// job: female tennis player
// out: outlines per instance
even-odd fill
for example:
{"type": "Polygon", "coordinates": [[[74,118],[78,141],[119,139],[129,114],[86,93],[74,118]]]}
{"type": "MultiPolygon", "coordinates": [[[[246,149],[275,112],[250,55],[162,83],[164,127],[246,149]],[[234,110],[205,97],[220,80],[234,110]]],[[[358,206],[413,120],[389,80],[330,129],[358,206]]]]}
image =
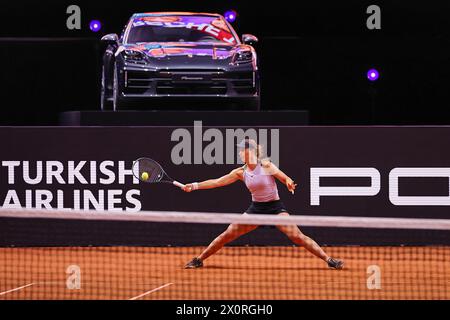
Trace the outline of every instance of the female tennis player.
{"type": "MultiPolygon", "coordinates": [[[[198,182],[188,184],[183,187],[183,191],[190,192],[194,190],[217,188],[225,186],[240,180],[244,181],[252,196],[252,201],[249,207],[244,214],[274,214],[287,216],[289,214],[279,197],[275,178],[284,183],[290,192],[294,193],[297,184],[290,178],[267,159],[261,159],[262,149],[253,139],[245,139],[237,146],[240,148],[239,155],[245,165],[233,170],[228,174],[217,179],[207,180],[202,182],[198,182]]],[[[257,225],[247,225],[231,224],[226,230],[210,243],[210,245],[198,256],[186,264],[185,268],[198,268],[203,266],[203,261],[219,250],[226,244],[251,231],[257,228],[257,225]]],[[[331,258],[323,250],[315,241],[302,233],[296,225],[282,226],[280,225],[276,227],[286,235],[294,243],[305,248],[313,254],[326,262],[330,268],[339,269],[343,269],[343,261],[331,258]]]]}

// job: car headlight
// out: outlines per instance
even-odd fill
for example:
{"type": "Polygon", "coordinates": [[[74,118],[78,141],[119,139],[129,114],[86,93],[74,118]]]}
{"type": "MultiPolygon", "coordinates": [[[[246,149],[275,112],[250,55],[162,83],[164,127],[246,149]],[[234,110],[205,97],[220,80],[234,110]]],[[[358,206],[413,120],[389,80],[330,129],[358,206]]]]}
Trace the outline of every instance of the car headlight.
{"type": "Polygon", "coordinates": [[[236,52],[233,58],[233,63],[247,63],[252,61],[253,59],[253,55],[252,51],[238,51],[240,52],[236,52]]]}
{"type": "Polygon", "coordinates": [[[129,61],[132,62],[145,62],[145,56],[142,52],[134,50],[124,50],[123,53],[124,58],[129,61]]]}

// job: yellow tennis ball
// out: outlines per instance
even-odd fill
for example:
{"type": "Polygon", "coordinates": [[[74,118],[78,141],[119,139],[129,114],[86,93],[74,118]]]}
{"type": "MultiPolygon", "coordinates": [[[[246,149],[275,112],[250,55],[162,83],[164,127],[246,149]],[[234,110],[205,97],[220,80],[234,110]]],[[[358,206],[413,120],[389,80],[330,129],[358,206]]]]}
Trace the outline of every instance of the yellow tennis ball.
{"type": "Polygon", "coordinates": [[[148,173],[147,172],[143,172],[141,175],[142,180],[146,181],[149,177],[148,173]]]}

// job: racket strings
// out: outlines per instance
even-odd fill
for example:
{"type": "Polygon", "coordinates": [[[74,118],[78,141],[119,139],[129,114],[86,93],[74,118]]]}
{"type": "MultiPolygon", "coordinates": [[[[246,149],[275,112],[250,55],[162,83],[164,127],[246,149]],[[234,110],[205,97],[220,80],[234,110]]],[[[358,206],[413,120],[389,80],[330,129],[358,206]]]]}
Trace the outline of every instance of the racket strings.
{"type": "Polygon", "coordinates": [[[164,176],[164,172],[163,169],[156,163],[149,160],[151,159],[141,159],[133,166],[133,170],[136,177],[137,176],[140,180],[151,183],[152,182],[156,182],[161,181],[164,176]]]}

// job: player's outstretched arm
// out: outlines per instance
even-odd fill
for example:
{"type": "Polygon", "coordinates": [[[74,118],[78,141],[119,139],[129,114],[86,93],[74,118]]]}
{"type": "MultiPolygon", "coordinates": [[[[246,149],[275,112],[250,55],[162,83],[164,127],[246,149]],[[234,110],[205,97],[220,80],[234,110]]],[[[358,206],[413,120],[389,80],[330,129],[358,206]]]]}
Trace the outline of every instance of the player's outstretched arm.
{"type": "Polygon", "coordinates": [[[275,177],[281,182],[285,184],[289,191],[290,191],[293,195],[297,184],[295,184],[293,180],[282,171],[274,164],[271,162],[265,162],[264,164],[263,162],[263,166],[267,172],[271,174],[275,177]]]}
{"type": "Polygon", "coordinates": [[[187,192],[190,192],[194,190],[201,189],[209,189],[221,187],[228,185],[237,181],[238,180],[242,179],[242,168],[238,168],[233,170],[229,173],[219,178],[207,180],[205,181],[186,184],[182,189],[187,192]]]}

